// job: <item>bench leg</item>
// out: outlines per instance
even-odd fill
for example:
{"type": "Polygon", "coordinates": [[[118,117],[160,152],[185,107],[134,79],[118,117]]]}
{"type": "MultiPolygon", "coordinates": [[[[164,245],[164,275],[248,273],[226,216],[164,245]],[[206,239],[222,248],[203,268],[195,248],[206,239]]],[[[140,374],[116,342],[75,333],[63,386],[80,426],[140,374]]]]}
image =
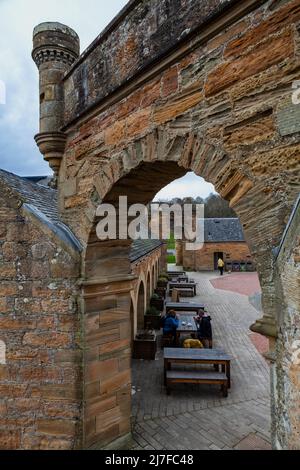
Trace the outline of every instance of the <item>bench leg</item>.
{"type": "Polygon", "coordinates": [[[231,387],[231,375],[230,366],[230,362],[228,362],[227,365],[227,371],[228,385],[229,390],[231,387]]]}
{"type": "Polygon", "coordinates": [[[224,397],[228,397],[228,391],[227,382],[225,385],[224,383],[221,387],[222,392],[223,396],[224,397]]]}

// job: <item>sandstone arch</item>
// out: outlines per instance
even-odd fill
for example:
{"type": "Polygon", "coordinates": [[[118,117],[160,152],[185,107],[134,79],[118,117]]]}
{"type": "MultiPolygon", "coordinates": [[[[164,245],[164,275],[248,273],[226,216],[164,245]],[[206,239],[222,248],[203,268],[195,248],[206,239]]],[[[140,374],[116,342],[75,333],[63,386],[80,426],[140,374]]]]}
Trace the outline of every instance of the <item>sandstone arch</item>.
{"type": "Polygon", "coordinates": [[[152,266],[151,273],[151,296],[154,292],[156,279],[155,281],[155,262],[152,266]]]}
{"type": "Polygon", "coordinates": [[[150,303],[151,291],[151,275],[149,270],[147,274],[146,289],[147,289],[146,292],[147,299],[146,302],[147,307],[148,307],[150,303]]]}
{"type": "Polygon", "coordinates": [[[141,281],[140,284],[138,291],[137,304],[137,325],[138,329],[143,329],[144,327],[144,317],[145,311],[146,295],[146,291],[145,286],[143,281],[141,281]]]}
{"type": "MultiPolygon", "coordinates": [[[[255,325],[255,330],[273,338],[277,337],[278,292],[285,292],[280,278],[275,282],[277,266],[273,251],[278,247],[300,188],[299,178],[300,166],[299,109],[291,106],[291,89],[300,67],[299,40],[300,9],[298,0],[284,2],[236,1],[182,2],[179,21],[175,9],[168,9],[164,0],[159,2],[165,13],[164,34],[160,36],[159,24],[152,32],[152,9],[141,11],[141,1],[131,2],[121,16],[63,76],[70,59],[75,60],[78,50],[78,40],[75,33],[58,25],[43,29],[43,37],[36,30],[34,57],[44,78],[41,85],[48,84],[51,63],[43,64],[43,41],[49,34],[54,45],[57,32],[67,36],[61,46],[72,51],[62,70],[53,57],[53,67],[62,71],[56,87],[65,91],[64,116],[59,102],[57,119],[48,119],[46,102],[41,107],[41,134],[36,138],[41,150],[58,175],[59,204],[62,218],[82,242],[84,248],[82,294],[84,300],[83,314],[101,307],[102,325],[110,332],[112,322],[122,342],[111,363],[104,355],[102,364],[98,364],[99,376],[104,384],[99,403],[101,409],[103,397],[113,383],[115,388],[115,415],[106,415],[106,409],[98,416],[99,421],[107,423],[104,431],[97,427],[95,415],[85,426],[91,433],[85,433],[87,447],[97,442],[104,443],[129,432],[130,398],[130,370],[124,359],[128,334],[129,300],[133,279],[128,258],[130,241],[98,242],[95,231],[95,208],[99,202],[110,202],[115,205],[120,194],[127,194],[130,202],[148,202],[161,187],[190,170],[214,184],[218,192],[228,200],[240,218],[248,244],[258,270],[263,293],[264,318],[255,325]],[[124,24],[131,25],[136,37],[129,37],[124,24]],[[143,16],[143,32],[135,18],[143,16]],[[111,61],[104,62],[108,54],[112,54],[111,61]],[[147,49],[150,56],[143,56],[147,49]]],[[[289,319],[292,301],[286,300],[280,315],[289,319]]],[[[283,447],[288,447],[288,431],[284,430],[279,440],[283,447]]],[[[286,351],[285,340],[280,339],[279,348],[284,356],[286,351]]],[[[280,417],[279,405],[273,413],[280,417]]],[[[158,1],[153,1],[152,8],[158,8],[158,1]]],[[[279,364],[277,376],[284,372],[279,364]]]]}

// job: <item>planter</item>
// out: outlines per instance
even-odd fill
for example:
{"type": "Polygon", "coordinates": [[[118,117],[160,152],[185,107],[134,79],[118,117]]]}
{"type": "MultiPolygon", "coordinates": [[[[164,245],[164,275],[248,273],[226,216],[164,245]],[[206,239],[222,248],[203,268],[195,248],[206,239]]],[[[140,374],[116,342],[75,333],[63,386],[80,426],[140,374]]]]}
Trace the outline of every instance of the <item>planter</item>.
{"type": "Polygon", "coordinates": [[[156,330],[160,330],[161,326],[161,315],[153,315],[149,314],[144,316],[144,324],[145,328],[148,328],[156,330]]]}
{"type": "Polygon", "coordinates": [[[155,333],[154,333],[151,338],[140,338],[139,339],[138,334],[133,343],[133,358],[136,359],[155,360],[155,358],[157,347],[157,342],[155,333]]]}
{"type": "Polygon", "coordinates": [[[160,287],[162,287],[167,288],[168,282],[167,280],[158,280],[157,282],[157,286],[160,287]]]}
{"type": "Polygon", "coordinates": [[[162,312],[164,309],[164,299],[162,298],[158,299],[151,299],[150,301],[150,305],[151,307],[155,307],[158,311],[162,312]]]}
{"type": "Polygon", "coordinates": [[[164,287],[157,287],[154,292],[164,299],[166,298],[166,290],[168,290],[164,287]]]}

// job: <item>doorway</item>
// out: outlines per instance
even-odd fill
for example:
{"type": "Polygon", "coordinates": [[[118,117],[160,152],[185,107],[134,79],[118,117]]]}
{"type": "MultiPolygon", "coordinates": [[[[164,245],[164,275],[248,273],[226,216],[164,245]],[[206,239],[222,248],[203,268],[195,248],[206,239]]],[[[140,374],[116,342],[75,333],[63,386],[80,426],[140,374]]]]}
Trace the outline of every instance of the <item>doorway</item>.
{"type": "Polygon", "coordinates": [[[218,261],[220,257],[224,262],[224,253],[222,252],[214,252],[214,270],[217,271],[218,269],[218,261]]]}

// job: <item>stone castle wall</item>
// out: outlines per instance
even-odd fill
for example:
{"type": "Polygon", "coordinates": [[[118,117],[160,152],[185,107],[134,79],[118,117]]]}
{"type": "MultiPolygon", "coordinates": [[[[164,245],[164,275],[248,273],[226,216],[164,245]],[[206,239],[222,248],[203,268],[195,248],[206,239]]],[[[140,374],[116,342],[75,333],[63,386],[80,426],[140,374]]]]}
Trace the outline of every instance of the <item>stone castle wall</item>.
{"type": "Polygon", "coordinates": [[[285,238],[276,262],[277,266],[276,280],[278,288],[277,297],[279,333],[276,350],[277,354],[273,372],[274,381],[272,389],[272,413],[278,418],[273,423],[273,442],[275,448],[282,449],[299,450],[300,436],[299,424],[300,420],[300,313],[299,309],[300,301],[300,211],[298,207],[285,238]]]}
{"type": "Polygon", "coordinates": [[[80,446],[81,432],[81,403],[82,359],[80,333],[80,320],[77,303],[78,290],[76,286],[80,271],[79,258],[55,239],[21,204],[17,196],[1,187],[0,206],[0,340],[6,344],[6,363],[0,366],[0,449],[72,449],[80,446]]]}
{"type": "MultiPolygon", "coordinates": [[[[129,263],[129,245],[124,242],[102,243],[94,240],[96,205],[103,201],[117,205],[118,195],[127,195],[130,203],[148,203],[161,188],[188,171],[193,171],[215,185],[216,190],[234,207],[242,225],[246,240],[260,276],[264,317],[253,326],[254,330],[273,338],[277,337],[278,292],[285,292],[284,274],[275,286],[276,274],[274,250],[279,244],[299,191],[300,107],[292,102],[293,82],[299,79],[300,61],[300,6],[298,0],[230,1],[193,2],[180,0],[173,2],[152,2],[132,1],[119,18],[74,65],[64,78],[65,119],[62,136],[66,142],[65,152],[60,146],[55,154],[58,171],[59,205],[61,216],[87,249],[83,265],[85,284],[81,298],[84,314],[84,333],[88,332],[90,355],[85,358],[85,392],[97,398],[96,409],[107,406],[104,395],[107,387],[120,391],[117,400],[122,400],[122,389],[128,396],[130,385],[130,368],[127,357],[123,362],[124,345],[100,356],[95,334],[89,336],[89,320],[95,318],[100,331],[104,323],[107,335],[115,326],[119,340],[130,331],[130,295],[133,280],[129,263]],[[107,363],[109,354],[114,354],[113,368],[107,363]],[[99,301],[104,310],[99,317],[99,301]],[[189,31],[190,25],[195,25],[195,30],[189,31]]],[[[98,424],[92,411],[91,419],[85,421],[85,437],[89,431],[92,437],[86,444],[107,442],[123,435],[130,430],[128,401],[124,408],[118,401],[113,414],[108,412],[98,424]]],[[[280,393],[280,406],[274,406],[273,425],[282,419],[281,411],[288,408],[287,395],[280,393]]],[[[279,424],[283,437],[279,439],[285,447],[291,446],[296,432],[279,424]]],[[[288,317],[293,306],[287,295],[281,311],[288,317]]],[[[273,385],[284,370],[279,359],[273,385]]],[[[297,266],[290,263],[289,279],[297,273],[297,266]]],[[[288,350],[288,342],[284,341],[282,351],[288,350]]]]}

